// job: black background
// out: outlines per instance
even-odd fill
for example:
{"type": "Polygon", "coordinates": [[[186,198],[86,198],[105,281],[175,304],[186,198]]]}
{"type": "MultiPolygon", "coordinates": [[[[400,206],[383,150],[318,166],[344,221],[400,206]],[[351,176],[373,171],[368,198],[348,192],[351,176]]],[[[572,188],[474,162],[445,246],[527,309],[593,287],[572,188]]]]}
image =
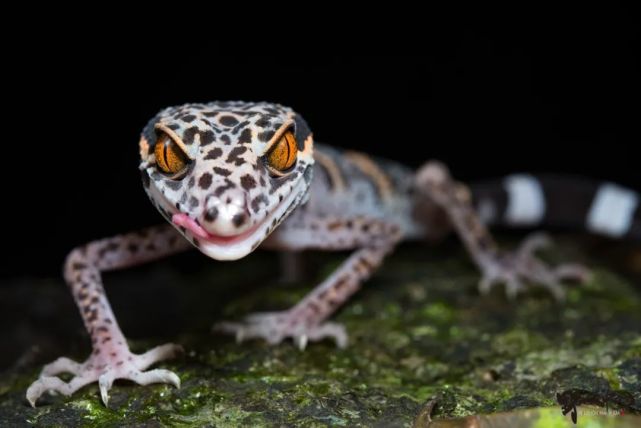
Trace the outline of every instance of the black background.
{"type": "Polygon", "coordinates": [[[466,180],[494,177],[517,171],[564,172],[612,180],[641,190],[639,111],[640,85],[638,22],[621,10],[615,21],[556,29],[519,30],[457,29],[414,50],[412,56],[325,56],[310,52],[293,56],[284,49],[264,50],[271,55],[226,57],[203,50],[197,55],[139,55],[132,58],[116,48],[68,49],[61,43],[24,53],[10,65],[14,75],[7,81],[19,95],[7,103],[11,124],[4,129],[14,153],[4,155],[4,255],[0,276],[58,275],[64,256],[75,244],[161,222],[142,190],[137,169],[138,136],[143,125],[160,109],[168,105],[215,100],[267,100],[291,106],[306,118],[317,140],[403,161],[414,167],[431,158],[445,160],[457,177],[466,180]]]}

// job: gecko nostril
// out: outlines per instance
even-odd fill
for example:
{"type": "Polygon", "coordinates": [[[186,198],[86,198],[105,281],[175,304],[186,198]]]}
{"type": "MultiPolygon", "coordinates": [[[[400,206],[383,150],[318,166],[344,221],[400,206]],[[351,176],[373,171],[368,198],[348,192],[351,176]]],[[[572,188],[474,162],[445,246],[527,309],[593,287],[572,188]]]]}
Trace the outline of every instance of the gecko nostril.
{"type": "Polygon", "coordinates": [[[240,212],[235,215],[232,219],[233,224],[237,227],[241,226],[246,222],[247,218],[247,213],[245,212],[240,212]]]}
{"type": "Polygon", "coordinates": [[[214,206],[206,211],[205,214],[204,219],[208,222],[214,222],[218,216],[218,208],[214,206]]]}
{"type": "Polygon", "coordinates": [[[248,206],[247,194],[242,191],[229,190],[223,195],[217,196],[214,194],[207,196],[205,203],[205,208],[201,214],[201,218],[203,223],[203,228],[212,234],[223,236],[231,236],[241,233],[251,226],[251,215],[248,206]]]}

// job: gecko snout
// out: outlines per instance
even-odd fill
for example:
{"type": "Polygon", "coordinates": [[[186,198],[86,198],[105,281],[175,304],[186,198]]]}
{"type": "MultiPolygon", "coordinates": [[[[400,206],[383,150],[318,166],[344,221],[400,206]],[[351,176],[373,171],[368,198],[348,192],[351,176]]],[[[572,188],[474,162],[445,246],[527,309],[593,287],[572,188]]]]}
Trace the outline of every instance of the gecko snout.
{"type": "Polygon", "coordinates": [[[202,227],[210,233],[219,236],[233,236],[243,232],[250,228],[249,213],[246,193],[241,190],[231,190],[220,196],[211,195],[207,197],[204,211],[202,216],[201,223],[202,227]]]}

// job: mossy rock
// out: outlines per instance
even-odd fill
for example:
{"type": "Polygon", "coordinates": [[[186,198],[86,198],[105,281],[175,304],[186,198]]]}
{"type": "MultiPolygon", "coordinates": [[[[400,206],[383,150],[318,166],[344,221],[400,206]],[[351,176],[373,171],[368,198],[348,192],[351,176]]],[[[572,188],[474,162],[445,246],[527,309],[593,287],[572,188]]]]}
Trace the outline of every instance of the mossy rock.
{"type": "Polygon", "coordinates": [[[424,406],[432,397],[437,400],[430,417],[435,420],[537,408],[553,408],[560,415],[559,397],[629,413],[641,413],[641,289],[634,277],[624,276],[603,261],[604,248],[567,238],[547,255],[550,260],[578,260],[593,267],[593,277],[587,284],[570,288],[566,303],[556,303],[543,291],[534,291],[510,301],[499,291],[480,297],[475,286],[480,276],[455,240],[438,246],[403,245],[333,319],[346,325],[350,335],[350,347],[340,351],[329,341],[310,344],[303,353],[290,342],[271,347],[258,340],[238,344],[231,338],[211,334],[212,322],[241,317],[249,312],[287,308],[340,263],[342,255],[310,253],[307,262],[316,269],[314,277],[289,286],[278,281],[278,260],[274,254],[259,252],[237,263],[212,263],[195,252],[139,268],[105,275],[105,284],[118,318],[134,352],[171,340],[187,348],[184,357],[159,365],[175,371],[183,379],[180,390],[164,385],[143,387],[122,381],[114,384],[108,409],[102,405],[95,383],[69,397],[44,395],[33,410],[24,399],[25,390],[43,364],[63,354],[83,361],[90,349],[74,304],[61,279],[13,281],[0,289],[1,300],[9,309],[3,312],[3,362],[8,366],[0,381],[0,426],[410,426],[425,420],[424,406]]]}

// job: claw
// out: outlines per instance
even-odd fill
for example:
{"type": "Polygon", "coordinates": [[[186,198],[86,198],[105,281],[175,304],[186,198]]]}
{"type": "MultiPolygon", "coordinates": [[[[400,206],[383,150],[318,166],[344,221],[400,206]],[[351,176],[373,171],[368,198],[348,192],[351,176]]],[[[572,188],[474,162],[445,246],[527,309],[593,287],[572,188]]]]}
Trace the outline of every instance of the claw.
{"type": "Polygon", "coordinates": [[[108,392],[110,390],[113,383],[114,379],[113,373],[111,371],[107,371],[100,376],[98,380],[99,387],[102,400],[106,407],[108,406],[109,397],[108,392]]]}
{"type": "Polygon", "coordinates": [[[235,339],[237,344],[239,344],[243,342],[244,336],[244,329],[240,328],[239,327],[237,331],[236,329],[235,339]]]}
{"type": "Polygon", "coordinates": [[[478,289],[481,295],[488,295],[491,290],[493,284],[493,280],[489,277],[485,275],[484,275],[479,282],[478,287],[478,289]]]}
{"type": "Polygon", "coordinates": [[[66,383],[57,377],[51,376],[44,376],[35,381],[27,390],[26,397],[33,408],[37,400],[44,392],[48,391],[59,392],[66,396],[70,395],[77,390],[91,382],[92,378],[75,377],[68,383],[66,383]]]}
{"type": "Polygon", "coordinates": [[[556,301],[560,303],[564,302],[566,297],[566,294],[565,290],[560,283],[559,283],[555,281],[550,283],[547,286],[548,290],[552,293],[556,301]]]}
{"type": "Polygon", "coordinates": [[[558,280],[568,280],[572,281],[585,282],[589,280],[592,275],[591,270],[581,265],[577,264],[565,264],[556,267],[554,274],[558,280]]]}
{"type": "Polygon", "coordinates": [[[184,348],[180,345],[170,343],[168,344],[160,345],[140,355],[135,359],[138,370],[144,370],[156,363],[165,360],[174,358],[184,353],[184,348]]]}
{"type": "Polygon", "coordinates": [[[304,334],[295,338],[295,342],[298,347],[300,351],[304,351],[307,345],[308,341],[308,337],[304,334]]]}
{"type": "Polygon", "coordinates": [[[509,300],[514,301],[517,297],[518,294],[520,290],[524,288],[523,283],[517,279],[515,278],[510,278],[506,283],[506,295],[509,300]]]}
{"type": "Polygon", "coordinates": [[[180,378],[176,374],[171,371],[164,369],[155,369],[145,372],[138,372],[133,375],[132,378],[135,382],[142,385],[146,385],[156,383],[168,383],[179,389],[181,385],[180,378]]]}
{"type": "Polygon", "coordinates": [[[78,375],[82,369],[82,364],[65,357],[61,357],[53,362],[44,366],[41,373],[41,376],[54,376],[61,373],[70,373],[74,375],[78,375]]]}
{"type": "Polygon", "coordinates": [[[302,321],[292,321],[289,317],[289,312],[278,312],[253,314],[245,318],[244,322],[240,323],[234,322],[222,322],[214,325],[213,331],[235,335],[237,343],[249,338],[261,338],[271,345],[279,344],[284,338],[291,338],[300,351],[304,350],[310,341],[317,341],[327,338],[334,339],[338,347],[343,348],[347,345],[347,333],[342,325],[328,322],[320,325],[307,325],[302,321]]]}
{"type": "Polygon", "coordinates": [[[68,396],[88,384],[97,381],[103,403],[107,406],[109,401],[109,392],[115,379],[128,379],[145,386],[150,383],[169,383],[178,388],[180,387],[180,380],[176,374],[168,370],[158,369],[147,371],[141,371],[161,360],[173,357],[182,351],[182,347],[172,344],[166,344],[155,348],[141,355],[134,355],[125,347],[107,357],[100,353],[93,355],[83,365],[63,357],[44,367],[41,376],[27,389],[26,396],[29,403],[34,407],[37,400],[44,392],[60,393],[68,396]],[[65,372],[70,372],[75,375],[70,382],[66,383],[59,378],[51,375],[65,372]]]}
{"type": "Polygon", "coordinates": [[[517,252],[518,252],[519,256],[526,257],[530,256],[539,250],[551,246],[553,242],[550,236],[544,233],[540,232],[535,232],[525,238],[517,252]]]}
{"type": "Polygon", "coordinates": [[[483,266],[483,276],[479,283],[479,290],[481,294],[487,294],[495,284],[504,284],[507,298],[513,300],[519,293],[527,288],[526,283],[537,284],[546,288],[554,297],[558,301],[563,301],[565,297],[565,291],[560,282],[564,280],[572,280],[584,283],[589,277],[589,270],[579,264],[567,264],[552,268],[532,254],[542,248],[551,244],[551,240],[546,234],[537,233],[527,237],[517,251],[510,254],[504,254],[489,262],[483,266]]]}

